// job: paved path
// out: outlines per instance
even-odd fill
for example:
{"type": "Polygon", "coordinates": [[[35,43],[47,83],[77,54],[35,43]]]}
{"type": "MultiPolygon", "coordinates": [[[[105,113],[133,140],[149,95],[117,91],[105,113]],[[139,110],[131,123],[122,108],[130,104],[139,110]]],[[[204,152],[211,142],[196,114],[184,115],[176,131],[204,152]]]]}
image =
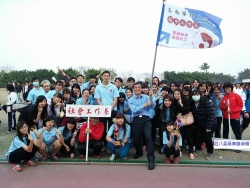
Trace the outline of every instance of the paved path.
{"type": "Polygon", "coordinates": [[[62,188],[67,187],[71,188],[82,187],[94,188],[98,187],[109,188],[120,188],[127,187],[132,188],[136,187],[151,188],[171,187],[192,188],[204,188],[208,187],[221,188],[226,188],[249,187],[250,168],[228,168],[184,167],[156,166],[156,169],[152,171],[147,170],[147,165],[44,165],[40,164],[35,167],[23,167],[23,172],[15,172],[11,170],[10,164],[0,164],[0,177],[1,187],[8,188],[20,188],[24,187],[37,188],[43,188],[58,187],[62,188]]]}

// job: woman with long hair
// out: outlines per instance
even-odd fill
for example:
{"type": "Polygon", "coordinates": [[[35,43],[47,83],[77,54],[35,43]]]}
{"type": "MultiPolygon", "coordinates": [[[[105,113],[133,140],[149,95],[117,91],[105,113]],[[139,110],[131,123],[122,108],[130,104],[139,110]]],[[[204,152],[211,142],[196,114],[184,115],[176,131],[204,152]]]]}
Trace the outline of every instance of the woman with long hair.
{"type": "Polygon", "coordinates": [[[106,138],[107,142],[107,146],[111,152],[111,153],[110,161],[113,161],[115,159],[116,155],[116,149],[118,149],[118,156],[119,154],[120,158],[125,159],[127,158],[130,147],[130,143],[131,143],[130,139],[131,129],[130,125],[126,124],[126,122],[123,114],[122,113],[118,113],[116,116],[116,121],[110,128],[107,134],[106,138]],[[118,146],[116,140],[120,140],[117,142],[119,143],[118,146]]]}
{"type": "Polygon", "coordinates": [[[41,128],[43,125],[43,121],[47,116],[47,101],[45,96],[41,95],[39,95],[36,100],[35,104],[33,104],[29,106],[22,112],[21,113],[18,119],[18,121],[24,121],[29,125],[27,126],[32,127],[34,124],[36,127],[37,128],[41,128]]]}
{"type": "Polygon", "coordinates": [[[11,132],[16,130],[16,111],[12,109],[12,107],[14,103],[18,103],[18,97],[14,87],[12,84],[7,84],[6,87],[6,89],[8,93],[6,105],[7,105],[8,121],[8,129],[6,133],[8,134],[11,133],[11,132]]]}
{"type": "MultiPolygon", "coordinates": [[[[183,97],[182,93],[180,89],[176,89],[173,93],[174,100],[173,103],[175,110],[175,114],[178,115],[185,115],[189,113],[190,113],[190,101],[184,97],[183,97]]],[[[193,124],[189,125],[179,127],[182,138],[185,139],[186,137],[189,150],[189,157],[192,161],[194,159],[193,150],[193,124]]],[[[180,154],[180,158],[182,155],[182,147],[180,147],[181,149],[180,154]]]]}
{"type": "Polygon", "coordinates": [[[36,129],[35,128],[33,133],[30,129],[26,122],[22,121],[21,121],[17,123],[17,133],[12,142],[9,149],[8,150],[5,155],[10,163],[12,163],[12,170],[18,172],[22,170],[22,169],[19,162],[24,161],[24,164],[28,166],[36,166],[36,164],[30,159],[36,154],[37,150],[41,145],[41,134],[38,133],[36,129]]]}

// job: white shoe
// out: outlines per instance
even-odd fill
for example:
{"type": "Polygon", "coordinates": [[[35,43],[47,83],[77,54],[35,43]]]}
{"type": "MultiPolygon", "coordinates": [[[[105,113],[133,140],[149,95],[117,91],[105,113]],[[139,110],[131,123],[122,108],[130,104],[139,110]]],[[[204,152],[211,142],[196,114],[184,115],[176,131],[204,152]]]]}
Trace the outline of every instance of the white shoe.
{"type": "Polygon", "coordinates": [[[115,159],[116,155],[117,154],[112,154],[110,158],[110,161],[113,161],[115,159]]]}

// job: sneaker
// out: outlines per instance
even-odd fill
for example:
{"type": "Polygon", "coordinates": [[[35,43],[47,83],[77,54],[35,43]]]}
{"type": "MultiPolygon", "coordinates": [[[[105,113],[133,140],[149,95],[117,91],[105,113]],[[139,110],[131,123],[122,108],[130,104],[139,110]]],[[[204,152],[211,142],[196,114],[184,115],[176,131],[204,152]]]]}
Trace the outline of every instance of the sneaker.
{"type": "Polygon", "coordinates": [[[149,162],[148,166],[148,170],[154,170],[155,166],[155,163],[153,162],[149,162]]]}
{"type": "Polygon", "coordinates": [[[174,157],[173,162],[174,164],[178,164],[178,157],[174,157]]]}
{"type": "Polygon", "coordinates": [[[122,159],[126,160],[128,158],[126,157],[122,158],[122,159]]]}
{"type": "Polygon", "coordinates": [[[110,158],[110,161],[114,161],[114,160],[116,156],[116,154],[112,154],[110,158]]]}
{"type": "Polygon", "coordinates": [[[75,154],[73,153],[70,154],[70,159],[75,159],[75,154]]]}
{"type": "Polygon", "coordinates": [[[6,134],[8,134],[13,133],[11,131],[7,131],[6,134]]]}
{"type": "Polygon", "coordinates": [[[10,131],[13,133],[16,132],[15,128],[14,130],[10,131]]]}
{"type": "Polygon", "coordinates": [[[133,159],[137,159],[142,156],[144,155],[142,154],[140,154],[136,153],[133,157],[133,159]]]}
{"type": "Polygon", "coordinates": [[[190,153],[190,157],[189,155],[190,160],[194,160],[194,156],[193,153],[190,153]]]}
{"type": "Polygon", "coordinates": [[[102,157],[99,155],[95,155],[92,157],[99,159],[102,157]]]}
{"type": "Polygon", "coordinates": [[[234,152],[238,153],[241,153],[241,150],[237,150],[234,152]]]}
{"type": "Polygon", "coordinates": [[[27,161],[25,161],[24,164],[28,166],[32,166],[35,167],[36,165],[37,164],[30,160],[27,161]]]}
{"type": "Polygon", "coordinates": [[[165,163],[168,164],[170,164],[170,158],[168,157],[165,158],[165,163]]]}
{"type": "Polygon", "coordinates": [[[12,166],[12,170],[16,172],[20,172],[22,170],[19,164],[13,164],[12,166]]]}
{"type": "Polygon", "coordinates": [[[146,146],[145,144],[142,148],[143,153],[144,152],[147,152],[146,146]]]}
{"type": "Polygon", "coordinates": [[[208,161],[212,160],[213,156],[213,154],[209,153],[207,153],[206,160],[210,160],[208,161]]]}
{"type": "Polygon", "coordinates": [[[57,156],[56,155],[52,155],[51,158],[52,161],[58,161],[59,160],[57,156]]]}
{"type": "Polygon", "coordinates": [[[84,155],[79,155],[79,159],[85,159],[87,157],[84,155]]]}
{"type": "Polygon", "coordinates": [[[181,159],[182,155],[182,151],[181,150],[179,156],[181,159]]]}

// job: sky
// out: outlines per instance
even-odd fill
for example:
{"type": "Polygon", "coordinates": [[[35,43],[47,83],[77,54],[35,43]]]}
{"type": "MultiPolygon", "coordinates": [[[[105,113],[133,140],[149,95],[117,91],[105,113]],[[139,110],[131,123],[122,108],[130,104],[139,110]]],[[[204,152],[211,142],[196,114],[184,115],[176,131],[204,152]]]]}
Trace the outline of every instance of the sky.
{"type": "MultiPolygon", "coordinates": [[[[63,69],[82,66],[98,69],[101,68],[113,68],[118,73],[134,72],[134,74],[141,73],[152,73],[158,29],[162,6],[162,0],[132,0],[120,1],[116,0],[96,1],[70,0],[0,0],[0,67],[10,66],[17,70],[22,70],[51,69],[55,71],[57,66],[63,69]]],[[[228,74],[238,77],[238,73],[249,67],[250,53],[250,27],[248,26],[250,15],[250,0],[167,0],[166,2],[175,6],[190,8],[204,11],[222,18],[220,26],[223,37],[223,43],[215,48],[205,49],[186,49],[159,47],[157,49],[155,68],[155,75],[167,71],[174,71],[178,72],[187,71],[200,71],[199,66],[206,61],[210,67],[209,72],[228,74]]]]}

